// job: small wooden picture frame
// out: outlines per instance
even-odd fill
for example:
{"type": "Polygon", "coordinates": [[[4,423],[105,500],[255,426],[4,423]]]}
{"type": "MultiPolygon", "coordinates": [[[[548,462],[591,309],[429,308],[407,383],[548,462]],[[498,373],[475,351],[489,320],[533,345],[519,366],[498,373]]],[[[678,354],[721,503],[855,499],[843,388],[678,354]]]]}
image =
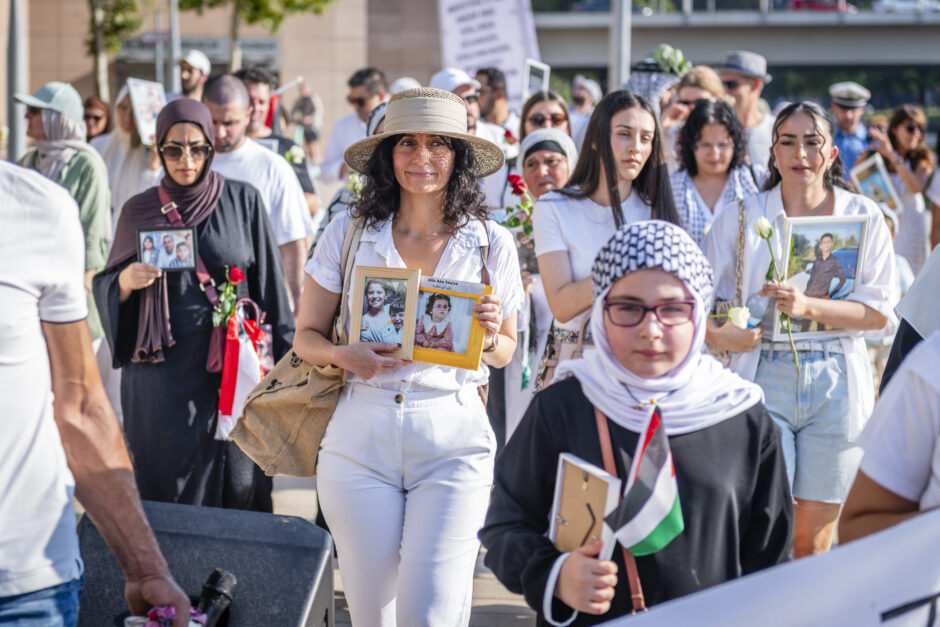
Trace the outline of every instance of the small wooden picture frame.
{"type": "Polygon", "coordinates": [[[138,246],[138,261],[156,267],[164,271],[195,271],[197,264],[197,241],[194,227],[168,227],[159,229],[151,228],[137,228],[138,246]]]}
{"type": "Polygon", "coordinates": [[[620,479],[570,453],[560,453],[549,530],[549,538],[561,552],[570,552],[601,538],[604,542],[601,559],[607,559],[612,553],[614,531],[605,523],[605,519],[618,505],[622,483],[620,479]]]}
{"type": "Polygon", "coordinates": [[[361,342],[378,342],[399,344],[398,350],[381,354],[411,360],[414,343],[415,324],[410,323],[416,316],[421,269],[356,266],[354,275],[349,334],[349,345],[361,342]]]}
{"type": "Polygon", "coordinates": [[[429,277],[421,279],[416,317],[412,318],[415,331],[413,361],[436,364],[472,370],[479,369],[485,335],[485,330],[474,315],[473,309],[483,295],[492,293],[492,286],[482,284],[429,277]]]}

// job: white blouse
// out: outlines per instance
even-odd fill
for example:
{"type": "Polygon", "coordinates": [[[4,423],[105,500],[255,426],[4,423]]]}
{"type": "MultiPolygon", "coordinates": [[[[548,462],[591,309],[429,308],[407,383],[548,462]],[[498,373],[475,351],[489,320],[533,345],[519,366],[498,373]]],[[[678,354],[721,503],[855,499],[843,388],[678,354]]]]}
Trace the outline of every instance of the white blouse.
{"type": "MultiPolygon", "coordinates": [[[[847,298],[867,305],[888,318],[884,328],[870,331],[853,330],[839,340],[846,359],[850,410],[852,417],[851,437],[856,437],[872,412],[874,399],[869,360],[864,339],[877,339],[893,336],[897,328],[898,320],[893,310],[898,301],[895,260],[890,235],[881,212],[871,199],[835,187],[834,216],[868,215],[867,243],[854,290],[847,298]]],[[[747,298],[761,289],[770,260],[767,244],[754,232],[753,226],[760,217],[766,217],[773,226],[771,245],[778,262],[783,259],[783,238],[786,231],[786,217],[780,188],[778,184],[773,189],[745,198],[747,225],[743,260],[742,285],[742,299],[746,302],[747,298]]],[[[738,229],[738,206],[736,202],[722,206],[703,242],[703,251],[715,269],[715,299],[733,299],[735,289],[735,271],[738,229]]],[[[754,380],[760,355],[760,346],[747,353],[733,353],[730,368],[749,380],[754,380]]]]}
{"type": "MultiPolygon", "coordinates": [[[[485,232],[483,222],[471,218],[467,224],[451,236],[439,261],[433,276],[462,281],[481,283],[482,257],[479,249],[490,241],[486,264],[495,295],[499,296],[504,318],[508,318],[519,311],[523,301],[523,292],[517,254],[512,237],[506,229],[488,219],[485,232]]],[[[347,382],[364,383],[379,388],[398,391],[457,390],[469,385],[477,386],[486,383],[489,373],[488,367],[482,361],[477,371],[417,362],[377,375],[366,381],[351,372],[347,374],[347,382]]],[[[326,290],[339,295],[343,288],[341,270],[342,244],[352,218],[348,212],[333,219],[325,230],[312,257],[305,266],[305,272],[326,290]]],[[[405,264],[395,246],[390,219],[374,227],[364,228],[354,261],[354,266],[380,266],[405,269],[405,264]]],[[[353,306],[352,285],[347,285],[348,305],[353,306]]]]}

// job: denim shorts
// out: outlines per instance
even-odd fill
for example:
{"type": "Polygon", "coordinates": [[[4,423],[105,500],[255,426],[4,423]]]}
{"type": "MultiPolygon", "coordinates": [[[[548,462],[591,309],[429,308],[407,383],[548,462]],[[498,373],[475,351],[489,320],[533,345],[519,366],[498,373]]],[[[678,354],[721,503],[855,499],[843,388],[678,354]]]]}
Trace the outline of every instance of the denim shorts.
{"type": "Polygon", "coordinates": [[[79,578],[58,585],[19,595],[0,598],[0,626],[7,627],[75,627],[78,622],[79,605],[83,580],[79,578]]]}
{"type": "Polygon", "coordinates": [[[843,503],[855,477],[862,456],[862,449],[849,439],[851,419],[849,409],[847,369],[844,355],[823,350],[799,351],[801,373],[798,377],[792,351],[777,349],[762,349],[755,380],[764,391],[766,408],[780,429],[785,461],[793,497],[828,503],[843,503]]]}

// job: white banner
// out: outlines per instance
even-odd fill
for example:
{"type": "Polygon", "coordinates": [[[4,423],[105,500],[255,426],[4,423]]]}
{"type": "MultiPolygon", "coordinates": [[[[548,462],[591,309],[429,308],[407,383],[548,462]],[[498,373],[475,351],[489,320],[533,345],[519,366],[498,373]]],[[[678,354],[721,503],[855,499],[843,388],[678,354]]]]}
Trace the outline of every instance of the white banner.
{"type": "Polygon", "coordinates": [[[940,601],[940,510],[926,513],[879,533],[834,549],[829,553],[788,563],[652,608],[647,614],[626,617],[605,623],[608,627],[618,626],[631,627],[691,625],[732,627],[758,625],[762,627],[837,626],[863,627],[868,626],[901,627],[931,625],[928,619],[940,601]]]}
{"type": "Polygon", "coordinates": [[[530,0],[439,0],[439,13],[442,67],[459,67],[474,76],[477,70],[484,67],[497,67],[506,74],[508,99],[511,108],[518,112],[521,108],[522,75],[526,58],[540,60],[530,0]]]}

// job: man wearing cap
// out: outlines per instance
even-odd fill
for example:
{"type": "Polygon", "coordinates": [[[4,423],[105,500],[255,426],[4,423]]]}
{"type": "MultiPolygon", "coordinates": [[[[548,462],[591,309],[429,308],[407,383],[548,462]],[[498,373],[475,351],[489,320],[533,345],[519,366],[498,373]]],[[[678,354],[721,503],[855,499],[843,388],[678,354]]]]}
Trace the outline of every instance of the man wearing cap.
{"type": "Polygon", "coordinates": [[[569,115],[571,135],[579,146],[583,138],[587,124],[597,103],[601,100],[602,96],[600,85],[595,81],[579,74],[574,77],[571,91],[572,104],[569,108],[569,115]]]}
{"type": "MultiPolygon", "coordinates": [[[[467,113],[467,133],[500,146],[504,153],[515,148],[505,142],[505,131],[500,127],[489,123],[481,119],[479,100],[480,83],[463,70],[456,68],[445,68],[432,76],[429,87],[451,92],[463,99],[467,113]]],[[[508,171],[505,165],[498,171],[480,180],[480,186],[486,197],[486,203],[491,208],[499,208],[503,206],[502,197],[508,171]]]]}
{"type": "Polygon", "coordinates": [[[481,115],[486,122],[501,127],[512,135],[512,141],[518,141],[520,134],[520,119],[518,114],[509,108],[506,87],[506,78],[504,72],[495,67],[486,67],[478,70],[475,78],[480,85],[479,92],[479,106],[481,115]]]}
{"type": "Polygon", "coordinates": [[[760,98],[763,87],[773,79],[767,72],[767,65],[765,57],[753,52],[737,50],[729,52],[724,64],[719,70],[726,93],[733,98],[735,111],[746,130],[750,163],[766,167],[769,161],[772,142],[773,117],[760,109],[760,98]]]}
{"type": "Polygon", "coordinates": [[[168,101],[181,97],[202,100],[203,89],[211,71],[211,65],[207,56],[199,50],[193,49],[177,61],[180,70],[181,94],[168,94],[168,101]]]}
{"type": "Polygon", "coordinates": [[[871,96],[870,91],[852,80],[833,84],[828,88],[831,100],[830,106],[836,121],[836,129],[834,141],[839,150],[839,154],[845,166],[844,179],[849,180],[850,171],[857,161],[860,154],[867,151],[869,147],[868,143],[869,139],[866,127],[861,122],[865,108],[871,96]]]}
{"type": "MultiPolygon", "coordinates": [[[[0,325],[0,415],[3,421],[3,435],[0,439],[0,625],[76,625],[83,575],[73,498],[80,500],[126,574],[125,597],[135,614],[145,614],[151,606],[173,604],[180,618],[172,623],[177,627],[188,624],[189,602],[171,575],[142,510],[133,471],[118,422],[102,386],[85,319],[88,311],[82,272],[84,255],[78,205],[66,190],[31,170],[0,160],[0,301],[3,305],[4,323],[0,325]]],[[[51,96],[45,105],[63,103],[47,85],[32,97],[19,97],[26,102],[51,96]]],[[[81,122],[81,100],[75,120],[81,122]]]]}
{"type": "Polygon", "coordinates": [[[385,74],[381,69],[374,67],[366,67],[355,72],[347,82],[349,89],[347,101],[355,110],[336,121],[330,133],[321,169],[320,179],[324,184],[345,179],[350,170],[343,160],[343,155],[346,149],[355,142],[366,137],[366,122],[371,111],[377,106],[388,99],[388,86],[385,74]]]}
{"type": "Polygon", "coordinates": [[[25,154],[19,163],[34,170],[64,187],[78,204],[85,240],[84,280],[89,310],[88,325],[92,341],[99,342],[105,335],[90,289],[92,277],[105,266],[108,239],[111,232],[111,197],[107,168],[99,153],[86,142],[87,127],[84,122],[84,109],[80,95],[69,83],[49,82],[32,95],[16,94],[14,99],[26,105],[27,136],[35,141],[35,148],[25,154]]]}

